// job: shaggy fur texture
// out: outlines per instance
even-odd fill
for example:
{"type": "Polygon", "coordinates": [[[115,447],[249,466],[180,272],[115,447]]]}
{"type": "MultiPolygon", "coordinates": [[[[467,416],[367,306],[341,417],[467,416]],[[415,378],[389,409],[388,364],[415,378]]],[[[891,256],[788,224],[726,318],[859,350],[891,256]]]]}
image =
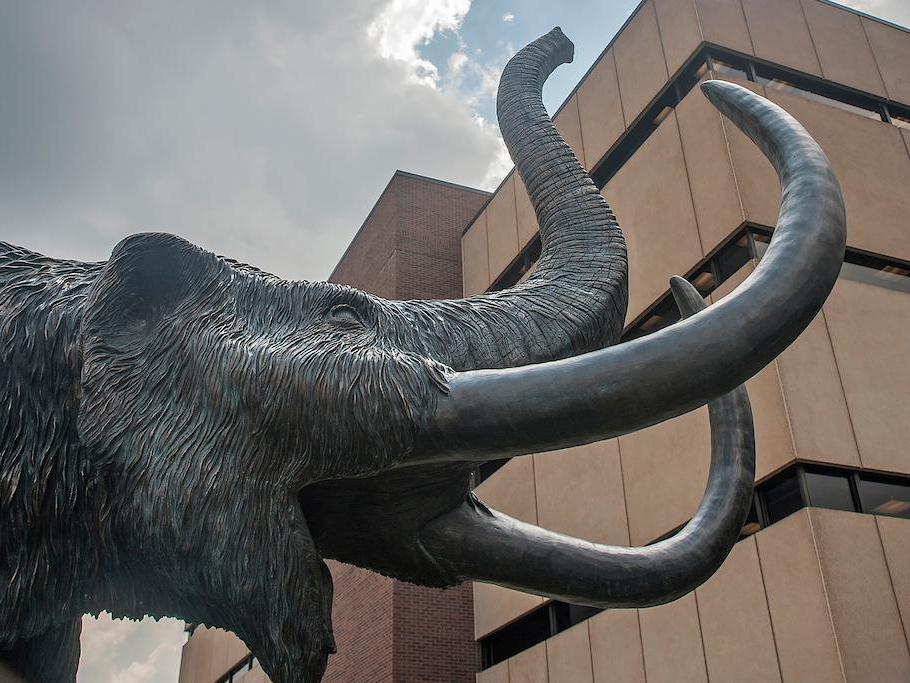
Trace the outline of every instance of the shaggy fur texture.
{"type": "Polygon", "coordinates": [[[406,349],[416,338],[408,322],[360,291],[323,283],[290,283],[211,255],[171,235],[140,235],[122,242],[105,265],[58,262],[4,244],[0,258],[0,327],[9,343],[5,348],[0,522],[6,542],[0,559],[0,646],[35,681],[71,677],[75,661],[61,662],[59,677],[39,673],[44,656],[30,658],[25,650],[46,650],[49,643],[24,646],[27,640],[69,624],[69,650],[79,645],[72,627],[83,613],[111,608],[116,616],[171,615],[233,629],[247,641],[276,680],[318,677],[331,650],[331,581],[299,509],[298,492],[313,481],[363,476],[388,469],[408,452],[411,437],[444,385],[442,366],[406,349]]]}

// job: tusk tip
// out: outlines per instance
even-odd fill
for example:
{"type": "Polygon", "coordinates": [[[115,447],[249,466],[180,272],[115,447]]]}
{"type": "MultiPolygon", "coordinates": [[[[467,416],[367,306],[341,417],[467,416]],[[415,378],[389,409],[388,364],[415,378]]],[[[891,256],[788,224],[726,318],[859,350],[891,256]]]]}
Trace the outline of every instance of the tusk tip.
{"type": "Polygon", "coordinates": [[[694,286],[684,278],[677,276],[673,276],[670,280],[670,287],[675,301],[682,317],[686,318],[706,308],[707,304],[694,286]]]}

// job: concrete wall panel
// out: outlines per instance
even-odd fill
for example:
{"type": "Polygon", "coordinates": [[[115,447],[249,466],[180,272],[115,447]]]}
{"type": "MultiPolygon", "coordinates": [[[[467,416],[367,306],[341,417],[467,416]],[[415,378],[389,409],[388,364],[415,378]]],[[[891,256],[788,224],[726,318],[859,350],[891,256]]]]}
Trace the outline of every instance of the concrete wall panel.
{"type": "Polygon", "coordinates": [[[906,104],[910,104],[910,71],[906,68],[910,61],[910,34],[897,28],[864,17],[862,21],[887,91],[889,99],[906,104]]]}
{"type": "Polygon", "coordinates": [[[886,97],[886,92],[860,17],[852,12],[832,6],[816,0],[802,0],[805,15],[824,77],[829,80],[845,84],[861,90],[886,97]]]}
{"type": "Polygon", "coordinates": [[[800,336],[777,360],[778,369],[788,411],[797,456],[802,459],[814,460],[850,466],[861,466],[847,406],[824,315],[820,313],[800,336]]]}
{"type": "Polygon", "coordinates": [[[530,611],[540,606],[545,601],[541,597],[524,593],[495,585],[476,582],[473,585],[475,638],[479,639],[508,624],[530,611]]]}
{"type": "Polygon", "coordinates": [[[596,542],[627,545],[629,542],[621,467],[617,440],[613,439],[584,446],[533,456],[538,508],[538,522],[543,527],[596,542]]]}
{"type": "Polygon", "coordinates": [[[826,594],[807,509],[802,510],[759,532],[755,537],[782,674],[784,681],[835,681],[843,679],[838,648],[828,607],[826,594]]]}
{"type": "Polygon", "coordinates": [[[477,673],[476,678],[477,683],[510,683],[509,678],[508,662],[502,662],[492,667],[477,673]]]}
{"type": "Polygon", "coordinates": [[[554,125],[566,142],[572,149],[582,166],[587,168],[585,152],[579,114],[577,95],[573,95],[553,120],[554,125]]]}
{"type": "Polygon", "coordinates": [[[509,683],[548,683],[547,650],[546,643],[541,643],[522,652],[508,660],[509,670],[509,683]]]}
{"type": "Polygon", "coordinates": [[[519,247],[517,224],[514,174],[509,176],[492,198],[486,209],[487,235],[489,254],[489,262],[490,280],[495,281],[517,255],[519,247]]]}
{"type": "Polygon", "coordinates": [[[702,35],[694,0],[654,0],[668,73],[672,76],[681,67],[702,41],[702,35]]]}
{"type": "Polygon", "coordinates": [[[780,382],[777,363],[773,361],[755,376],[745,383],[753,411],[756,445],[756,481],[764,478],[785,466],[796,458],[788,417],[780,382]]]}
{"type": "Polygon", "coordinates": [[[546,652],[548,668],[549,680],[561,683],[592,683],[593,679],[589,636],[587,623],[583,622],[546,640],[546,652]]]}
{"type": "Polygon", "coordinates": [[[527,522],[536,524],[538,522],[535,495],[534,470],[533,458],[528,456],[511,459],[492,476],[483,481],[475,490],[476,495],[487,504],[508,515],[527,522]]]}
{"type": "Polygon", "coordinates": [[[588,621],[594,679],[595,683],[644,683],[646,679],[638,614],[638,610],[608,610],[593,617],[588,621]]]}
{"type": "Polygon", "coordinates": [[[800,0],[741,0],[746,17],[756,56],[777,63],[814,75],[821,75],[821,70],[800,0]]]}
{"type": "Polygon", "coordinates": [[[837,639],[847,680],[893,682],[910,680],[910,655],[874,516],[826,509],[811,509],[810,513],[837,639]]]}
{"type": "Polygon", "coordinates": [[[226,631],[221,629],[217,629],[218,641],[218,659],[213,665],[213,669],[219,670],[223,673],[230,669],[236,665],[249,654],[249,650],[243,641],[230,631],[226,631]]]}
{"type": "Polygon", "coordinates": [[[626,121],[633,122],[667,82],[668,75],[660,39],[660,35],[653,3],[649,0],[640,8],[626,28],[617,38],[614,46],[619,84],[626,121]]]}
{"type": "MultiPolygon", "coordinates": [[[[187,644],[193,643],[191,658],[194,662],[187,672],[187,679],[182,678],[183,672],[181,672],[181,683],[185,681],[204,683],[209,683],[214,681],[224,674],[234,662],[226,663],[225,655],[227,650],[228,633],[220,629],[198,626],[187,644]]],[[[187,654],[186,647],[183,654],[187,654]]]]}
{"type": "Polygon", "coordinates": [[[910,643],[910,520],[892,517],[876,516],[876,520],[891,580],[895,593],[906,637],[910,643]]]}
{"type": "Polygon", "coordinates": [[[807,99],[798,95],[768,88],[769,97],[798,119],[822,147],[830,159],[843,190],[847,209],[848,244],[864,250],[910,259],[910,232],[907,228],[907,217],[910,213],[910,194],[907,190],[907,180],[910,176],[910,161],[897,127],[807,99]]]}
{"type": "MultiPolygon", "coordinates": [[[[476,495],[493,508],[518,519],[534,524],[538,523],[534,483],[533,457],[521,457],[513,459],[475,489],[476,495]]],[[[475,634],[478,639],[499,628],[538,606],[543,602],[543,598],[488,584],[474,583],[474,608],[475,634]]]]}
{"type": "Polygon", "coordinates": [[[698,613],[694,594],[689,594],[676,601],[656,607],[639,610],[646,676],[648,683],[699,683],[708,681],[701,638],[698,613]]]}
{"type": "Polygon", "coordinates": [[[524,184],[520,177],[515,173],[514,178],[516,197],[516,204],[519,248],[522,249],[533,240],[539,232],[539,227],[536,214],[524,184]]]}
{"type": "Polygon", "coordinates": [[[464,290],[464,295],[469,296],[484,292],[490,284],[489,263],[487,240],[486,212],[484,210],[462,237],[462,255],[464,290]]]}
{"type": "MultiPolygon", "coordinates": [[[[724,130],[728,142],[735,175],[746,220],[759,224],[773,227],[777,220],[780,197],[779,182],[772,166],[753,142],[730,121],[723,119],[724,130]]],[[[767,96],[764,87],[750,82],[747,86],[759,95],[767,96]]]]}
{"type": "Polygon", "coordinates": [[[617,78],[614,53],[611,49],[604,54],[581,84],[577,92],[577,100],[586,157],[591,169],[596,164],[625,131],[625,124],[617,78]]]}
{"type": "Polygon", "coordinates": [[[910,460],[907,456],[906,445],[910,439],[910,422],[907,410],[906,389],[910,380],[910,337],[906,334],[910,323],[910,294],[841,277],[838,281],[824,308],[832,343],[857,441],[862,466],[873,469],[910,473],[910,460]]]}
{"type": "Polygon", "coordinates": [[[742,224],[744,217],[720,112],[712,106],[699,89],[695,87],[680,103],[676,109],[699,234],[705,250],[709,252],[742,224]]]}
{"type": "Polygon", "coordinates": [[[697,590],[698,606],[708,673],[711,680],[724,681],[781,681],[766,597],[754,538],[749,538],[737,544],[719,570],[697,590]]]}
{"type": "Polygon", "coordinates": [[[642,146],[604,188],[603,193],[615,212],[626,238],[629,258],[630,296],[628,319],[633,319],[667,290],[669,277],[674,274],[683,274],[702,257],[702,253],[675,113],[671,113],[642,146]]]}
{"type": "Polygon", "coordinates": [[[753,54],[752,43],[740,0],[695,0],[697,10],[702,30],[705,40],[748,54],[753,54]]]}
{"type": "Polygon", "coordinates": [[[632,545],[644,545],[687,521],[695,512],[704,491],[709,461],[710,442],[707,407],[619,438],[632,545]]]}
{"type": "Polygon", "coordinates": [[[261,669],[255,669],[247,674],[243,679],[243,683],[270,683],[270,680],[261,669]]]}
{"type": "Polygon", "coordinates": [[[194,634],[186,642],[182,647],[180,665],[178,679],[178,683],[195,683],[202,680],[201,672],[199,671],[201,658],[200,646],[200,641],[196,639],[194,634]]]}

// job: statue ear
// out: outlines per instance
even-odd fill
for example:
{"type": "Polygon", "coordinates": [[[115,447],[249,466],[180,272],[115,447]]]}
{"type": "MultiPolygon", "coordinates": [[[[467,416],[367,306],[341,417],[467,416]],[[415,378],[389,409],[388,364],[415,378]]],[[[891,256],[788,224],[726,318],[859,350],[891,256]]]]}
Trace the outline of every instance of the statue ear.
{"type": "Polygon", "coordinates": [[[145,233],[126,238],[116,246],[94,285],[87,300],[83,322],[83,340],[101,341],[105,346],[122,349],[142,342],[154,331],[162,319],[174,312],[177,307],[201,288],[214,275],[217,264],[217,258],[177,236],[160,233],[145,233]]]}

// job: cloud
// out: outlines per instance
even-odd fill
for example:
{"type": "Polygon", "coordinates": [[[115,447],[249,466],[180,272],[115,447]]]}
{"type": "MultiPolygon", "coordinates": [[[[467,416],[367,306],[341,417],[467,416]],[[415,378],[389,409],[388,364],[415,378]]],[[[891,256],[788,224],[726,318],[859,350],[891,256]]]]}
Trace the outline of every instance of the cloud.
{"type": "Polygon", "coordinates": [[[426,44],[440,31],[456,31],[461,25],[471,5],[471,0],[390,0],[368,27],[367,36],[374,40],[380,55],[385,58],[403,62],[413,70],[412,78],[415,82],[433,87],[439,77],[437,67],[430,61],[418,55],[418,46],[426,44]]]}
{"type": "Polygon", "coordinates": [[[508,23],[510,23],[514,21],[515,17],[515,15],[511,13],[506,13],[502,15],[502,21],[508,23]]]}
{"type": "Polygon", "coordinates": [[[83,618],[82,651],[77,683],[172,683],[177,679],[181,649],[186,639],[182,622],[172,619],[153,620],[148,618],[141,621],[114,619],[105,611],[97,619],[87,616],[83,618]]]}
{"type": "Polygon", "coordinates": [[[441,31],[455,31],[470,7],[470,0],[310,3],[280,0],[252,5],[235,0],[128,4],[107,0],[0,4],[0,238],[57,257],[102,261],[125,235],[144,230],[171,231],[207,248],[289,277],[325,278],[397,167],[470,185],[495,184],[489,170],[498,165],[499,141],[495,126],[479,125],[470,101],[481,87],[479,74],[464,82],[469,94],[452,87],[427,87],[431,70],[418,48],[441,31]]]}

